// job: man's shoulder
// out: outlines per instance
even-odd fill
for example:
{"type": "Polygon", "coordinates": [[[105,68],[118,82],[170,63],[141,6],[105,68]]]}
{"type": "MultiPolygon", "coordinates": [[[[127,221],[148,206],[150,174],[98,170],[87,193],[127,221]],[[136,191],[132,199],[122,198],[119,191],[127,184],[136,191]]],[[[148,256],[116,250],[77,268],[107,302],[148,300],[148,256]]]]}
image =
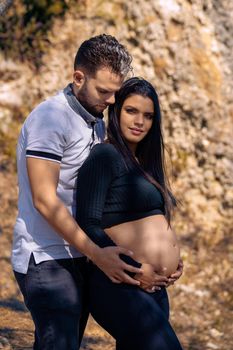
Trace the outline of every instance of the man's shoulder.
{"type": "Polygon", "coordinates": [[[67,122],[67,115],[69,111],[69,108],[65,98],[63,93],[63,97],[59,92],[59,94],[49,97],[45,100],[38,104],[31,112],[28,117],[27,119],[26,117],[25,123],[28,127],[37,124],[37,123],[42,124],[46,123],[47,125],[48,126],[52,124],[56,124],[60,125],[65,123],[66,126],[67,122]]]}
{"type": "Polygon", "coordinates": [[[62,91],[61,91],[54,95],[47,98],[35,107],[32,113],[37,112],[45,112],[43,111],[51,112],[55,112],[53,111],[59,112],[59,111],[63,112],[67,110],[68,104],[62,91]]]}

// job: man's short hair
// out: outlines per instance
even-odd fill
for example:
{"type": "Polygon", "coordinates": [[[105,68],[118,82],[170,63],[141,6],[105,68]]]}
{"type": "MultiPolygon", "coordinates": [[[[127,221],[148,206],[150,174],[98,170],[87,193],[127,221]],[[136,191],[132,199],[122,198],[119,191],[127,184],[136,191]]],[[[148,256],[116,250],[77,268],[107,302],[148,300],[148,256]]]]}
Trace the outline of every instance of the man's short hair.
{"type": "Polygon", "coordinates": [[[132,60],[132,56],[128,52],[124,46],[118,42],[116,38],[110,35],[102,34],[91,38],[83,42],[77,52],[74,63],[74,70],[76,70],[80,67],[84,68],[90,74],[94,75],[98,69],[106,67],[111,69],[112,72],[118,75],[126,76],[128,72],[132,70],[131,64],[132,60]]]}

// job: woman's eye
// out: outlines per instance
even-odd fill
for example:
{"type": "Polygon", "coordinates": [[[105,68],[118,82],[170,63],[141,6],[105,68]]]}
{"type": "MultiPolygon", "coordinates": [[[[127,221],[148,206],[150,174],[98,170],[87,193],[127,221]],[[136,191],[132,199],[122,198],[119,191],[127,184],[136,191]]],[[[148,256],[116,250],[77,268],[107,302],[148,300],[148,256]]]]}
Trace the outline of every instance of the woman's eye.
{"type": "Polygon", "coordinates": [[[136,110],[130,109],[126,109],[126,112],[130,114],[133,114],[135,111],[136,110]]]}
{"type": "Polygon", "coordinates": [[[145,118],[150,120],[153,119],[153,115],[151,114],[147,114],[146,113],[145,118]]]}

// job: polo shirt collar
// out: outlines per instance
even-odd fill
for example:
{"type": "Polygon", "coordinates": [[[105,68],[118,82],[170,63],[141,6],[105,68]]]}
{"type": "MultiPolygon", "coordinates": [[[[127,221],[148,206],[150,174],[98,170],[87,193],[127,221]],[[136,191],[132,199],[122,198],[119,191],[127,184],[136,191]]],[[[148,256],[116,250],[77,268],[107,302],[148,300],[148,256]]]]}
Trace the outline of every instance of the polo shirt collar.
{"type": "Polygon", "coordinates": [[[98,119],[103,119],[101,118],[97,118],[90,114],[81,104],[73,93],[72,85],[70,82],[63,91],[68,103],[73,110],[85,120],[88,125],[98,122],[98,119]]]}

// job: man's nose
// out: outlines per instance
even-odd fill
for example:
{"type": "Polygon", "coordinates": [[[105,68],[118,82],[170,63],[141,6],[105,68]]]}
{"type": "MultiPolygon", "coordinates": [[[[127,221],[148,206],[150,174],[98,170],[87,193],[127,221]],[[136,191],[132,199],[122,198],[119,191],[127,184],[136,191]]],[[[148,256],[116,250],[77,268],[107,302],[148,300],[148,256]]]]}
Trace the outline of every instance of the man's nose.
{"type": "Polygon", "coordinates": [[[107,98],[106,103],[109,104],[114,104],[115,102],[115,95],[113,94],[107,98]]]}

